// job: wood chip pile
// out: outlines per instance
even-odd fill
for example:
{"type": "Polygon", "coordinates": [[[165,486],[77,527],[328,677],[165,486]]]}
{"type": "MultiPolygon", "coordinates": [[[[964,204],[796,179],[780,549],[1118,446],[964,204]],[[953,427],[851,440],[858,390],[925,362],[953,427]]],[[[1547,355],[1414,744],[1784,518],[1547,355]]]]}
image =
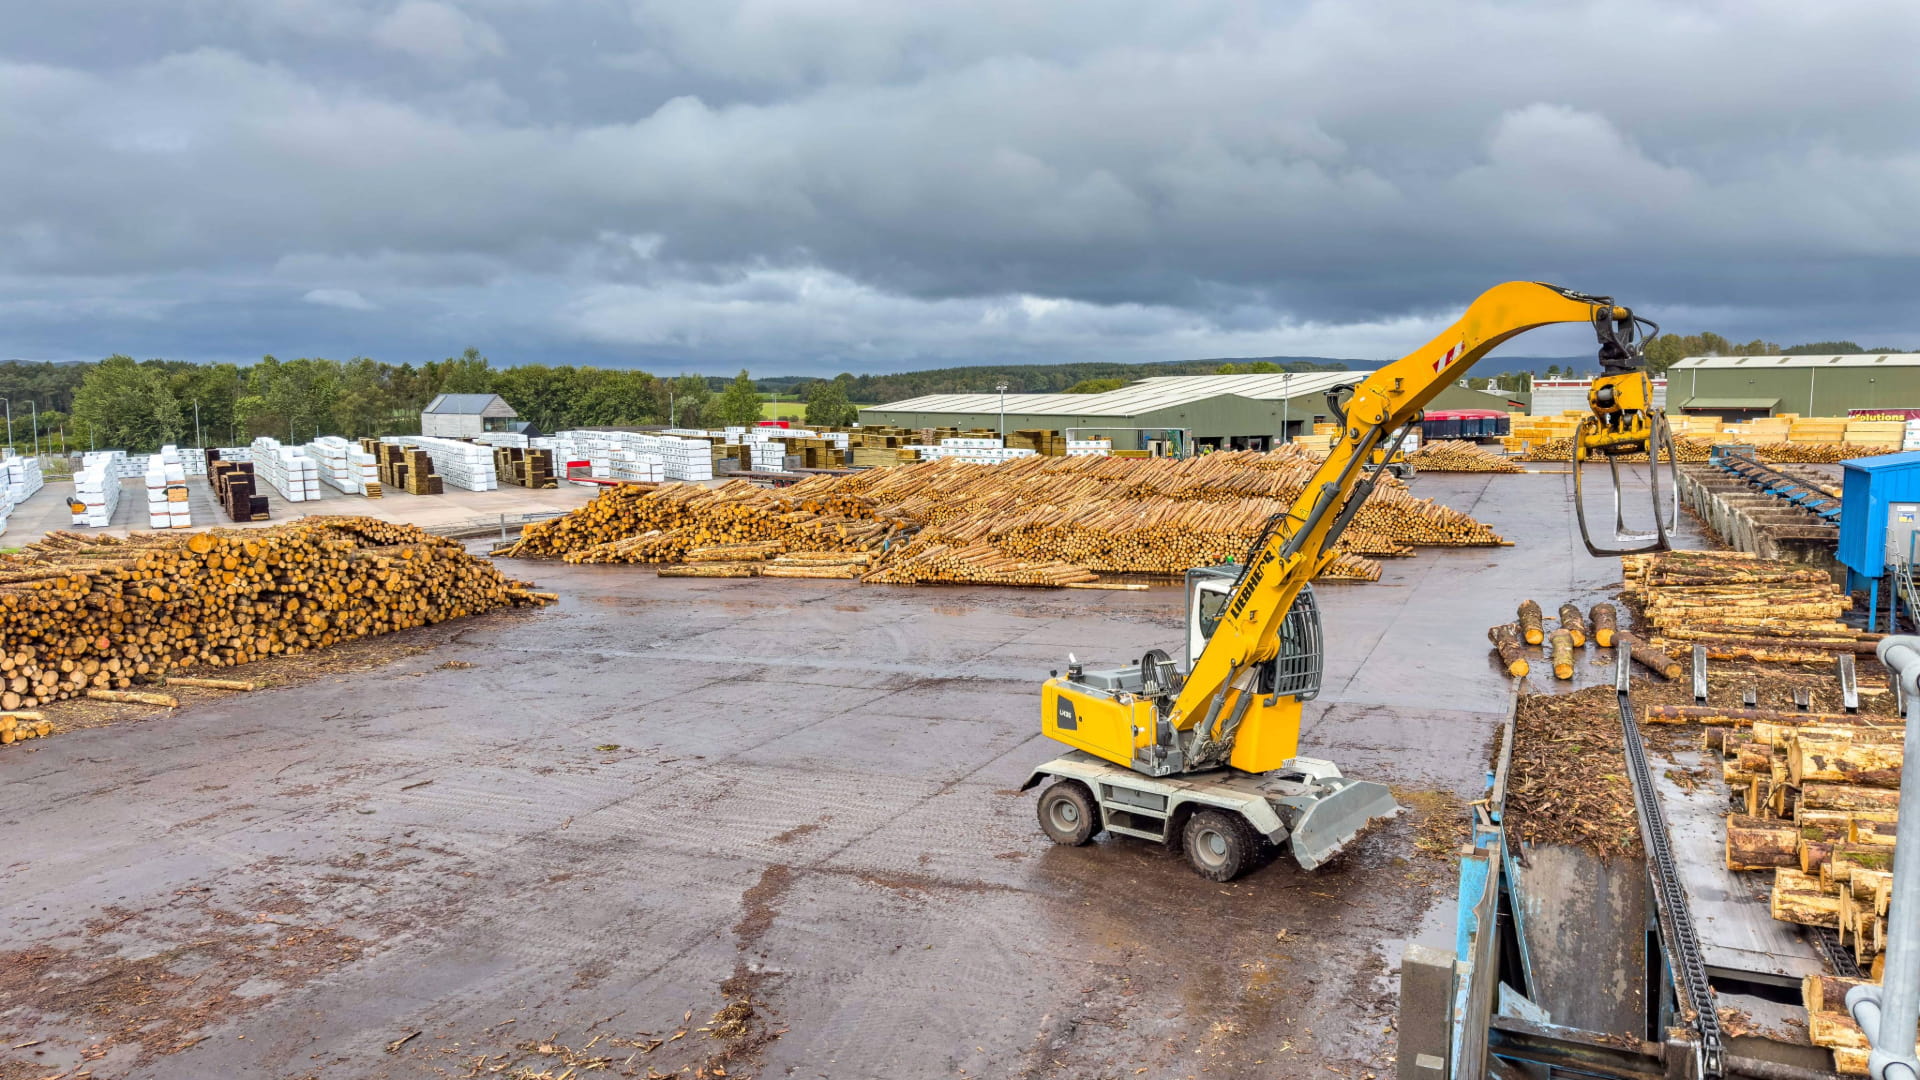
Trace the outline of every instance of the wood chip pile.
{"type": "Polygon", "coordinates": [[[551,597],[501,575],[490,562],[468,555],[459,543],[404,525],[363,517],[311,517],[272,528],[191,533],[134,533],[127,537],[57,532],[0,561],[0,708],[9,711],[85,694],[89,690],[121,690],[197,667],[217,668],[443,621],[510,605],[542,603],[551,597]]]}
{"type": "Polygon", "coordinates": [[[1521,473],[1525,471],[1502,454],[1496,454],[1472,442],[1461,440],[1446,440],[1425,444],[1407,459],[1417,470],[1436,472],[1494,473],[1521,473]]]}
{"type": "MultiPolygon", "coordinates": [[[[562,518],[532,525],[505,554],[522,557],[559,557],[574,562],[687,563],[695,550],[751,543],[779,544],[785,553],[861,552],[871,556],[862,580],[878,583],[961,582],[1053,586],[1088,582],[1101,573],[1174,574],[1240,557],[1271,516],[1286,509],[1311,477],[1318,463],[1300,451],[1218,453],[1184,461],[1109,457],[1034,457],[988,466],[940,460],[839,476],[815,476],[785,489],[766,489],[740,479],[717,488],[678,484],[621,486],[562,518]]],[[[1341,554],[1323,578],[1378,580],[1378,558],[1409,556],[1416,545],[1477,546],[1505,543],[1489,527],[1467,515],[1409,494],[1404,485],[1385,477],[1342,540],[1341,554]]],[[[800,576],[736,570],[686,576],[800,576]]]]}

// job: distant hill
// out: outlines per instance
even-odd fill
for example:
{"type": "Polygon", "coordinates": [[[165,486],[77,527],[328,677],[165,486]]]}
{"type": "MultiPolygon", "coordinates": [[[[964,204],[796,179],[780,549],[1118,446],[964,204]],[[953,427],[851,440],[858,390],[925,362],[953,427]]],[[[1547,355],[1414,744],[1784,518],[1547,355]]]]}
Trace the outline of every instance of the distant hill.
{"type": "MultiPolygon", "coordinates": [[[[865,404],[896,401],[929,394],[956,393],[990,393],[1003,381],[1011,393],[1060,393],[1085,380],[1118,378],[1131,381],[1155,376],[1212,374],[1224,364],[1244,365],[1263,362],[1294,372],[1369,369],[1379,362],[1321,357],[1277,356],[1265,357],[1216,358],[1150,363],[1086,362],[1044,365],[979,365],[853,377],[845,386],[848,400],[865,404]]],[[[814,375],[758,378],[756,385],[764,393],[788,393],[817,380],[814,375]]]]}

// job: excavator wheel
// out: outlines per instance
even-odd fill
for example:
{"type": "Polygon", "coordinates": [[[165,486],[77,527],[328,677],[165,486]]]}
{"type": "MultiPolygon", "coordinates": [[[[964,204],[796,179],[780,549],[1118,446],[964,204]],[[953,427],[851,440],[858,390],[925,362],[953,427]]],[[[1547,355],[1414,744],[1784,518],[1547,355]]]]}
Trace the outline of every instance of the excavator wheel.
{"type": "Polygon", "coordinates": [[[1183,846],[1190,865],[1200,875],[1214,882],[1229,882],[1253,866],[1260,849],[1261,838],[1240,814],[1218,809],[1202,809],[1194,812],[1187,820],[1183,834],[1183,846]]]}
{"type": "Polygon", "coordinates": [[[1064,779],[1056,782],[1046,789],[1039,797],[1037,811],[1040,825],[1047,836],[1057,844],[1079,846],[1088,843],[1100,827],[1100,816],[1087,786],[1078,780],[1064,779]]]}

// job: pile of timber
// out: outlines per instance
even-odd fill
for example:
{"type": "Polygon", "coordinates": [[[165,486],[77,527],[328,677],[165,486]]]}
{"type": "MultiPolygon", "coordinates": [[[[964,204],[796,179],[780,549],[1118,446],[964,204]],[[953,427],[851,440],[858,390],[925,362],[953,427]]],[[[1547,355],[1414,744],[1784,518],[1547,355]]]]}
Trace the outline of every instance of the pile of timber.
{"type": "MultiPolygon", "coordinates": [[[[694,549],[749,542],[782,542],[791,550],[860,551],[874,555],[873,582],[958,580],[1048,584],[1067,572],[1007,569],[1064,566],[1088,573],[1180,574],[1192,567],[1241,558],[1274,515],[1284,513],[1312,479],[1316,462],[1292,449],[1273,453],[1220,453],[1183,461],[1102,457],[1034,457],[988,467],[946,459],[840,476],[815,476],[786,489],[767,489],[741,479],[716,488],[683,484],[632,484],[610,489],[570,515],[529,526],[507,555],[585,562],[683,563],[694,549]]],[[[1467,546],[1504,544],[1482,521],[1408,493],[1404,485],[1386,478],[1359,510],[1322,577],[1347,580],[1378,580],[1378,558],[1408,556],[1417,545],[1467,546]]]]}
{"type": "Polygon", "coordinates": [[[466,616],[508,605],[543,603],[552,597],[503,576],[490,562],[468,555],[460,543],[371,517],[315,517],[264,529],[133,533],[125,538],[57,531],[0,561],[0,709],[12,711],[96,691],[119,691],[200,666],[219,668],[466,616]]]}
{"type": "Polygon", "coordinates": [[[1856,986],[1879,982],[1878,977],[1872,980],[1852,979],[1827,975],[1813,975],[1803,978],[1802,999],[1808,1013],[1807,1031],[1811,1044],[1831,1049],[1839,1074],[1864,1075],[1868,1073],[1870,1045],[1864,1033],[1851,1018],[1845,1001],[1847,993],[1856,986]]]}
{"type": "Polygon", "coordinates": [[[1852,444],[1779,442],[1755,445],[1757,460],[1772,463],[1807,463],[1834,464],[1851,459],[1900,452],[1898,447],[1888,447],[1852,444]]]}
{"type": "MultiPolygon", "coordinates": [[[[1526,460],[1537,462],[1570,462],[1572,457],[1573,440],[1569,438],[1554,438],[1531,443],[1522,457],[1526,460]]],[[[1677,463],[1706,463],[1710,458],[1711,443],[1681,435],[1674,435],[1674,446],[1677,463]]],[[[1631,463],[1645,463],[1648,459],[1645,452],[1617,455],[1616,461],[1631,463]]],[[[1662,453],[1662,461],[1668,460],[1669,455],[1662,453]]],[[[1592,460],[1602,460],[1598,455],[1593,455],[1592,460]]]]}
{"type": "Polygon", "coordinates": [[[1739,552],[1675,551],[1623,558],[1624,591],[1652,631],[1646,644],[1656,649],[1690,652],[1694,644],[1705,644],[1708,659],[1784,663],[1830,662],[1838,652],[1872,653],[1879,636],[1848,627],[1837,618],[1851,607],[1851,600],[1824,571],[1798,563],[1764,560],[1739,552]]]}
{"type": "MultiPolygon", "coordinates": [[[[1596,603],[1589,612],[1582,612],[1577,603],[1569,601],[1558,608],[1558,627],[1548,630],[1540,603],[1530,599],[1519,604],[1515,621],[1488,629],[1488,637],[1505,670],[1512,676],[1524,676],[1530,671],[1529,646],[1539,646],[1558,680],[1572,680],[1576,651],[1591,640],[1600,647],[1612,647],[1625,636],[1617,635],[1617,613],[1611,603],[1596,603]]],[[[1634,649],[1634,658],[1651,667],[1656,660],[1666,660],[1647,650],[1634,649]]],[[[1662,670],[1661,674],[1670,678],[1675,674],[1662,670]]]]}
{"type": "Polygon", "coordinates": [[[1893,718],[1858,715],[1722,709],[1711,706],[1650,705],[1646,711],[1647,723],[1697,723],[1735,728],[1721,740],[1723,777],[1736,798],[1744,797],[1744,811],[1727,817],[1726,860],[1729,869],[1773,871],[1772,914],[1783,921],[1835,929],[1865,966],[1884,951],[1905,727],[1893,718]]]}
{"type": "Polygon", "coordinates": [[[1408,459],[1419,471],[1477,473],[1523,473],[1523,469],[1503,455],[1493,453],[1475,443],[1461,440],[1446,440],[1425,444],[1408,459]]]}
{"type": "Polygon", "coordinates": [[[11,745],[17,742],[49,736],[53,733],[53,725],[37,712],[0,712],[0,745],[11,745]]]}

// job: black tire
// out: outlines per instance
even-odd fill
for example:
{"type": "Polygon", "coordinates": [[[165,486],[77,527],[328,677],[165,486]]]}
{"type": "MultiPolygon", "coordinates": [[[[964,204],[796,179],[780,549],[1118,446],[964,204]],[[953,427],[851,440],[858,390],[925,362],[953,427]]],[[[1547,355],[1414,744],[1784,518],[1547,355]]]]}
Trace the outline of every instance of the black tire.
{"type": "Polygon", "coordinates": [[[1194,812],[1187,820],[1183,833],[1183,847],[1190,866],[1203,877],[1216,882],[1229,882],[1252,867],[1259,851],[1261,838],[1241,815],[1220,809],[1202,809],[1194,812]]]}
{"type": "Polygon", "coordinates": [[[1080,846],[1088,843],[1099,829],[1099,815],[1089,790],[1083,783],[1075,780],[1059,780],[1043,791],[1038,801],[1037,814],[1042,831],[1055,843],[1070,846],[1080,846]]]}

